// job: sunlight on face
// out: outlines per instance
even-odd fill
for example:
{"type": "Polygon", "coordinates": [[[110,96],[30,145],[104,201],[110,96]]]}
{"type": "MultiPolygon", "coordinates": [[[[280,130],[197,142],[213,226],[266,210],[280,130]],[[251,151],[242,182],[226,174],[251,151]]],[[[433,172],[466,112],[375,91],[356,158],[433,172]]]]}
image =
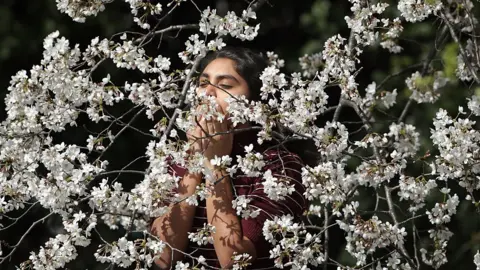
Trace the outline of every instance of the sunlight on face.
{"type": "Polygon", "coordinates": [[[209,96],[211,96],[215,98],[218,105],[225,111],[229,104],[224,100],[231,96],[236,96],[245,95],[248,99],[249,93],[248,84],[237,72],[235,69],[235,61],[227,58],[218,58],[209,63],[203,71],[199,79],[199,87],[197,90],[197,95],[203,91],[209,96]]]}

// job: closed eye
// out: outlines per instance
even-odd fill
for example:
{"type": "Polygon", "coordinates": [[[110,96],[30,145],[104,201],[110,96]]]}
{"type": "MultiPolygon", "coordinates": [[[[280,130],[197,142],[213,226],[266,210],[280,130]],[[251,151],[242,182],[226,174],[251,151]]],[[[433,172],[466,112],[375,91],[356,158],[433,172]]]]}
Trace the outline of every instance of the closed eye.
{"type": "Polygon", "coordinates": [[[221,84],[218,86],[223,89],[230,89],[233,87],[231,85],[221,84]]]}
{"type": "Polygon", "coordinates": [[[200,81],[199,86],[201,87],[205,87],[210,84],[210,82],[205,80],[204,81],[200,81]]]}

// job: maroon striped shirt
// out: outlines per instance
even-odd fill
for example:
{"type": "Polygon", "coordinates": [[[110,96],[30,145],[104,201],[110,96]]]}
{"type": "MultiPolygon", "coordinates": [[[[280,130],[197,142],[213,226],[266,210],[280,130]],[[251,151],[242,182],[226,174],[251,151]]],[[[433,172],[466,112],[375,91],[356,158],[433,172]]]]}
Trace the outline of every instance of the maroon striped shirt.
{"type": "MultiPolygon", "coordinates": [[[[235,135],[234,144],[231,156],[236,161],[236,155],[244,155],[244,146],[250,143],[254,144],[254,151],[262,151],[265,163],[263,171],[271,170],[273,177],[288,179],[289,185],[294,184],[296,190],[283,200],[279,201],[270,200],[264,192],[262,176],[256,177],[247,177],[240,171],[235,174],[232,179],[236,196],[243,195],[251,199],[248,207],[253,210],[260,209],[259,215],[254,218],[241,219],[242,234],[250,239],[256,248],[257,257],[247,269],[273,269],[273,259],[269,258],[269,251],[272,247],[265,239],[262,232],[264,222],[268,219],[272,219],[276,216],[280,216],[288,214],[293,216],[298,220],[306,208],[307,203],[303,194],[305,190],[302,184],[301,177],[301,169],[303,164],[299,156],[288,151],[275,149],[266,150],[257,144],[255,133],[250,133],[246,132],[235,135]]],[[[186,252],[197,258],[201,255],[206,258],[206,262],[209,266],[220,267],[214,248],[213,244],[199,246],[195,243],[189,241],[189,246],[186,252]]],[[[207,222],[207,214],[205,204],[205,200],[199,200],[199,204],[196,209],[192,228],[190,232],[197,232],[197,230],[202,229],[207,222]]],[[[185,173],[185,168],[177,166],[172,166],[173,172],[177,175],[182,177],[185,173]]],[[[189,258],[184,258],[183,262],[188,262],[189,258]]],[[[195,265],[195,261],[189,263],[195,265]]]]}

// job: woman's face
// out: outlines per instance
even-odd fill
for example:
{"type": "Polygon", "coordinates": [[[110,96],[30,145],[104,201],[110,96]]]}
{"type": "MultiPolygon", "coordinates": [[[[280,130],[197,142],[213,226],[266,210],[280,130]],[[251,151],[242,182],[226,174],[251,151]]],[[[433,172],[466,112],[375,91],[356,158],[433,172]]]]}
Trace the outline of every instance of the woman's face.
{"type": "Polygon", "coordinates": [[[249,99],[249,90],[247,82],[235,71],[235,61],[227,58],[217,58],[207,65],[200,76],[199,81],[199,87],[197,92],[206,91],[206,94],[210,96],[214,96],[218,104],[223,110],[225,113],[228,103],[224,100],[231,95],[236,96],[244,95],[249,99]]]}

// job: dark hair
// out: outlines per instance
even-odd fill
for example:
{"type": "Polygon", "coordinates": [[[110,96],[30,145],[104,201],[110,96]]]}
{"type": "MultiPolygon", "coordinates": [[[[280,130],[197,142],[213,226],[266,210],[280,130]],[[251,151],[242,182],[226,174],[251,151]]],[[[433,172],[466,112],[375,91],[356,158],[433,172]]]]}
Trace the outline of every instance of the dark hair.
{"type": "MultiPolygon", "coordinates": [[[[220,50],[209,52],[200,62],[197,70],[199,74],[214,60],[220,58],[225,58],[233,60],[235,63],[235,70],[247,83],[250,95],[248,99],[251,101],[260,101],[264,103],[268,102],[260,99],[260,91],[262,84],[260,77],[261,74],[268,65],[268,60],[263,55],[246,48],[238,47],[226,47],[220,50]]],[[[280,145],[287,148],[291,152],[298,154],[306,164],[311,166],[316,165],[317,161],[316,156],[312,155],[307,152],[307,149],[314,149],[315,147],[312,140],[299,140],[280,145]]],[[[279,144],[272,142],[268,142],[263,144],[266,146],[274,146],[279,144]]],[[[274,131],[280,131],[278,126],[274,131]]],[[[285,130],[279,133],[286,134],[285,130]]],[[[278,91],[276,95],[281,95],[278,91]]]]}
{"type": "Polygon", "coordinates": [[[262,83],[259,77],[263,71],[268,65],[268,61],[260,54],[246,48],[238,47],[225,47],[224,49],[209,52],[200,62],[197,70],[201,72],[214,60],[220,58],[225,58],[233,60],[235,63],[235,70],[247,83],[250,95],[248,100],[256,101],[260,101],[260,90],[262,83]]]}

